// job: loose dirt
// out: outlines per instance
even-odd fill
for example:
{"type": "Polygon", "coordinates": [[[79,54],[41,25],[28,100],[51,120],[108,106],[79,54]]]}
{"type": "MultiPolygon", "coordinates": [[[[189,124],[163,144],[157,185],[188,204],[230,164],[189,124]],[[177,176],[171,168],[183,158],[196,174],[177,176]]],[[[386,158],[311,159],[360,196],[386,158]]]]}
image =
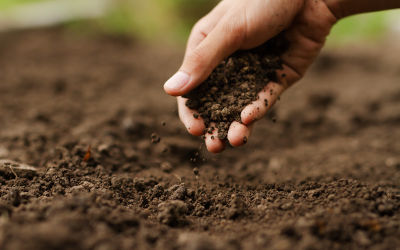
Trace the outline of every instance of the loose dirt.
{"type": "MultiPolygon", "coordinates": [[[[241,122],[240,114],[244,107],[258,99],[258,93],[271,81],[276,81],[276,70],[282,69],[282,63],[279,57],[287,48],[288,45],[282,34],[255,49],[244,51],[239,51],[220,63],[207,79],[198,87],[183,97],[189,98],[186,102],[186,106],[198,112],[194,114],[194,118],[201,117],[204,121],[206,128],[205,133],[213,133],[214,129],[218,129],[218,136],[221,140],[226,139],[230,124],[234,121],[241,122]]],[[[267,106],[269,101],[265,100],[267,106]]]]}
{"type": "Polygon", "coordinates": [[[400,244],[400,93],[398,61],[398,46],[386,46],[376,49],[352,48],[325,52],[305,79],[286,93],[270,115],[277,118],[276,124],[269,119],[259,121],[246,145],[239,149],[230,149],[218,156],[206,153],[201,139],[189,136],[177,118],[176,101],[163,93],[162,84],[179,64],[182,54],[171,48],[151,46],[127,38],[71,33],[62,29],[52,29],[0,34],[0,249],[230,249],[397,249],[400,244]]]}

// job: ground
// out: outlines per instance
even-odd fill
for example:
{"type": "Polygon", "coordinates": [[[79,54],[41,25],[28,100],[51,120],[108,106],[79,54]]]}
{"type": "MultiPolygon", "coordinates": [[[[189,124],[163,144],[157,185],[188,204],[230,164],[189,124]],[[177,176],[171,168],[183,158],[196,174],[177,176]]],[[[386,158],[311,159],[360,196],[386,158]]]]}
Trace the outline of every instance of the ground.
{"type": "Polygon", "coordinates": [[[159,44],[149,45],[134,39],[93,34],[73,34],[62,29],[51,29],[0,34],[0,249],[298,249],[400,249],[400,68],[399,47],[386,44],[367,49],[362,46],[325,51],[304,79],[282,96],[281,100],[267,118],[257,123],[254,133],[243,148],[230,149],[219,155],[206,154],[201,140],[188,134],[177,118],[175,99],[163,93],[162,84],[179,65],[183,51],[179,48],[159,44]]]}

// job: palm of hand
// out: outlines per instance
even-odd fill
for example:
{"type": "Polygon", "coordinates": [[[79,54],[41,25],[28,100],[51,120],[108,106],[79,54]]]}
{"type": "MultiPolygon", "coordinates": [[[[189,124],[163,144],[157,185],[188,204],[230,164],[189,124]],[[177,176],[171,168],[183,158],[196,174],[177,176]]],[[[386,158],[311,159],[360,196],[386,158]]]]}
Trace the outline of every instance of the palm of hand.
{"type": "MultiPolygon", "coordinates": [[[[243,138],[250,135],[252,125],[254,121],[264,116],[278,98],[287,88],[300,79],[318,54],[324,43],[325,39],[336,19],[324,2],[320,0],[276,1],[255,0],[238,2],[234,0],[224,0],[212,12],[198,23],[193,30],[189,41],[184,63],[182,67],[185,72],[192,72],[192,84],[181,93],[171,93],[177,95],[188,92],[202,82],[222,59],[238,49],[249,49],[257,46],[284,30],[290,45],[289,49],[281,56],[284,64],[283,69],[278,72],[279,83],[269,83],[264,90],[259,93],[260,98],[245,108],[241,114],[242,123],[235,122],[231,124],[228,134],[229,143],[235,147],[243,144],[243,138]],[[209,53],[212,57],[207,60],[207,56],[203,59],[202,52],[205,48],[210,48],[209,53]],[[209,44],[216,40],[222,41],[220,47],[209,44]],[[271,105],[265,106],[264,99],[268,100],[271,105]],[[219,17],[218,22],[215,17],[219,17]]],[[[198,136],[203,134],[204,124],[200,117],[196,119],[192,116],[195,111],[186,108],[184,98],[178,96],[178,106],[180,118],[190,133],[198,136]]],[[[205,134],[206,148],[211,152],[217,153],[224,149],[224,142],[218,139],[216,135],[219,131],[214,131],[214,134],[205,134]]]]}

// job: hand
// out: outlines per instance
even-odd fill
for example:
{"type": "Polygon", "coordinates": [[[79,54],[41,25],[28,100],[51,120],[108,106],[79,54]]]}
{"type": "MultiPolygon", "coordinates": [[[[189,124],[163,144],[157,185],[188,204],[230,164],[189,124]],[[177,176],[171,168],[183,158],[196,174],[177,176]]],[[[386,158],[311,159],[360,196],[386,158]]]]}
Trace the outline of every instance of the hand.
{"type": "MultiPolygon", "coordinates": [[[[195,25],[191,33],[183,63],[178,72],[165,83],[164,88],[168,94],[175,96],[181,96],[193,89],[204,81],[218,64],[225,58],[238,50],[255,48],[285,30],[286,37],[290,44],[289,48],[281,57],[284,63],[283,70],[278,72],[279,83],[271,82],[266,86],[266,90],[259,93],[260,98],[244,108],[241,114],[241,123],[236,122],[232,123],[228,133],[228,141],[234,147],[244,144],[243,138],[250,135],[251,126],[254,121],[263,117],[283,92],[302,77],[307,69],[319,53],[332,26],[338,20],[323,0],[248,0],[244,1],[236,0],[223,0],[206,16],[195,25]],[[265,106],[264,99],[271,105],[265,106]]],[[[203,135],[205,127],[201,118],[194,119],[193,115],[194,111],[186,107],[184,98],[178,97],[179,117],[191,134],[198,136],[203,135]]],[[[207,133],[205,140],[207,148],[210,152],[221,152],[224,148],[224,142],[216,138],[217,131],[213,131],[215,139],[211,139],[211,135],[207,133]]]]}

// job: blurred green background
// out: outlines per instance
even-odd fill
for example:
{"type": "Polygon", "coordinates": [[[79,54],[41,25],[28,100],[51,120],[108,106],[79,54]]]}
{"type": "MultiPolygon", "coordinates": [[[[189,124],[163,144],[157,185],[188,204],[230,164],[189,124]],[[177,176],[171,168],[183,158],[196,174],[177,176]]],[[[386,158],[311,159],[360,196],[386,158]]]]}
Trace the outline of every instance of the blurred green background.
{"type": "MultiPolygon", "coordinates": [[[[101,30],[107,32],[121,34],[131,34],[145,39],[178,42],[184,42],[188,35],[192,26],[197,20],[208,12],[219,0],[111,0],[112,3],[102,17],[94,20],[74,20],[64,24],[69,28],[80,31],[101,30]]],[[[339,46],[348,43],[361,41],[370,42],[379,41],[389,31],[395,17],[400,17],[399,9],[394,11],[380,12],[355,16],[341,20],[334,28],[328,40],[328,46],[339,46]]],[[[45,2],[45,0],[0,0],[0,14],[22,6],[36,2],[45,2]]]]}

